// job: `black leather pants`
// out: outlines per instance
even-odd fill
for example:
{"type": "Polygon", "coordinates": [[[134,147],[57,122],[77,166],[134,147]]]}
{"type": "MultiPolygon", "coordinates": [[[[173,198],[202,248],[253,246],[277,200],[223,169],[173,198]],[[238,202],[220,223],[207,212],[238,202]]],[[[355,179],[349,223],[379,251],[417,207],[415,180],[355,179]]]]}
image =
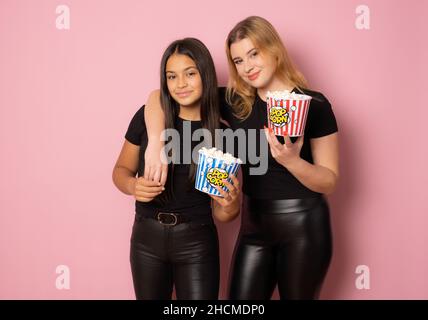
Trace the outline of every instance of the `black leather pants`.
{"type": "Polygon", "coordinates": [[[311,199],[265,200],[244,199],[244,207],[241,228],[234,254],[230,278],[229,299],[247,300],[251,299],[262,300],[270,299],[274,289],[277,284],[281,299],[317,299],[324,278],[328,269],[332,253],[332,241],[328,206],[326,200],[322,197],[311,199]]]}
{"type": "Polygon", "coordinates": [[[137,213],[134,224],[131,239],[130,259],[135,293],[137,299],[155,299],[160,300],[171,299],[174,284],[177,299],[193,300],[218,299],[219,281],[219,252],[217,231],[214,223],[183,223],[173,226],[166,226],[153,219],[140,217],[137,213]]]}

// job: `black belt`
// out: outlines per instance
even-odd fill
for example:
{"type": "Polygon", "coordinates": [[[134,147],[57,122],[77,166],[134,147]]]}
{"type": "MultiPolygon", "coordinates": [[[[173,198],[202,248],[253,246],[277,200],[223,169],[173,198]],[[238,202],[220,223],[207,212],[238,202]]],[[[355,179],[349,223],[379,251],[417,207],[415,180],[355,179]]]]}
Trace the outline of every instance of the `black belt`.
{"type": "Polygon", "coordinates": [[[209,224],[214,223],[211,213],[208,215],[206,214],[198,216],[190,216],[175,212],[168,212],[158,211],[156,212],[145,212],[137,214],[143,218],[147,218],[156,220],[160,223],[164,225],[170,226],[174,226],[183,223],[194,223],[209,224]]]}
{"type": "Polygon", "coordinates": [[[289,213],[302,211],[311,209],[326,200],[321,196],[313,198],[293,199],[282,199],[278,200],[266,199],[259,199],[251,198],[246,196],[245,198],[247,210],[253,213],[262,214],[264,213],[271,214],[289,213]]]}

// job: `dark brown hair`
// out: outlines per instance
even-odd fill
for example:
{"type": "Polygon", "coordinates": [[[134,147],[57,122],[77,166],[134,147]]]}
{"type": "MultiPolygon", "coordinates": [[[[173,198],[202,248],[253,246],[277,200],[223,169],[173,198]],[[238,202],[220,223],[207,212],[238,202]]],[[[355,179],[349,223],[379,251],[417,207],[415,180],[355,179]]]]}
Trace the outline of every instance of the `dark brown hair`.
{"type": "MultiPolygon", "coordinates": [[[[173,99],[168,90],[167,83],[166,67],[168,60],[172,55],[177,54],[186,55],[194,61],[201,77],[203,89],[202,90],[200,115],[202,128],[208,129],[213,139],[215,138],[215,129],[220,128],[220,117],[218,97],[218,87],[216,73],[214,63],[211,55],[208,49],[200,40],[193,38],[186,38],[172,42],[166,49],[162,57],[160,71],[160,97],[161,103],[165,116],[165,128],[175,128],[175,123],[179,113],[179,104],[173,99]]],[[[168,178],[165,192],[156,198],[162,201],[168,201],[173,195],[172,184],[173,186],[173,172],[174,164],[168,166],[168,178]]],[[[196,169],[196,164],[192,162],[190,168],[188,183],[193,184],[195,179],[196,169]]],[[[214,145],[214,141],[209,142],[205,141],[206,143],[214,145]]]]}

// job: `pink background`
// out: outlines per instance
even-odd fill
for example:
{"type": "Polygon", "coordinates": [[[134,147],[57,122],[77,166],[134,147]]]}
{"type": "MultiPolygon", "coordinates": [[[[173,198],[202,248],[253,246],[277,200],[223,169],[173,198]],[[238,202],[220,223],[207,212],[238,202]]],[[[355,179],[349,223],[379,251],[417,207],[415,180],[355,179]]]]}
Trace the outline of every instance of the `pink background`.
{"type": "MultiPolygon", "coordinates": [[[[323,92],[331,101],[340,126],[341,150],[341,180],[337,192],[330,198],[334,236],[334,256],[321,296],[325,299],[428,299],[427,202],[423,203],[428,175],[425,167],[427,160],[426,141],[422,137],[422,131],[428,112],[422,103],[423,79],[428,53],[423,23],[428,10],[427,1],[355,1],[351,0],[247,1],[153,1],[150,5],[145,1],[32,1],[2,0],[0,4],[0,151],[0,299],[134,299],[129,262],[129,241],[133,217],[134,200],[117,191],[111,180],[111,173],[131,117],[145,101],[149,91],[158,86],[158,72],[161,53],[172,40],[187,36],[199,37],[209,48],[215,61],[220,82],[225,85],[227,74],[224,43],[228,31],[241,19],[256,14],[269,19],[281,34],[294,60],[309,80],[312,88],[323,92]],[[65,264],[71,269],[70,290],[58,290],[55,286],[56,266],[65,264]],[[56,5],[70,6],[71,30],[56,30],[56,5]],[[371,13],[370,30],[357,30],[355,8],[361,4],[368,5],[371,13]],[[358,290],[355,285],[357,265],[367,265],[370,269],[370,290],[358,290]]],[[[219,225],[222,260],[222,279],[220,297],[225,298],[228,269],[239,224],[219,225]]]]}

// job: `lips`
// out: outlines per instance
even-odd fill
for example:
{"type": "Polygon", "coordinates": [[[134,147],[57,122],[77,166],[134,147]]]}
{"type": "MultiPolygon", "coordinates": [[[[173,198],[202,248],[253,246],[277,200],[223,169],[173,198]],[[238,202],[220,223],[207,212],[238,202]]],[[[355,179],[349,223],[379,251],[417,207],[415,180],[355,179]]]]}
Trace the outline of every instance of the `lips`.
{"type": "Polygon", "coordinates": [[[260,71],[253,74],[248,76],[248,79],[251,81],[253,81],[257,79],[260,73],[260,72],[260,71]]]}
{"type": "Polygon", "coordinates": [[[183,92],[176,92],[176,95],[181,98],[184,98],[188,96],[193,92],[191,91],[187,91],[183,92]]]}

